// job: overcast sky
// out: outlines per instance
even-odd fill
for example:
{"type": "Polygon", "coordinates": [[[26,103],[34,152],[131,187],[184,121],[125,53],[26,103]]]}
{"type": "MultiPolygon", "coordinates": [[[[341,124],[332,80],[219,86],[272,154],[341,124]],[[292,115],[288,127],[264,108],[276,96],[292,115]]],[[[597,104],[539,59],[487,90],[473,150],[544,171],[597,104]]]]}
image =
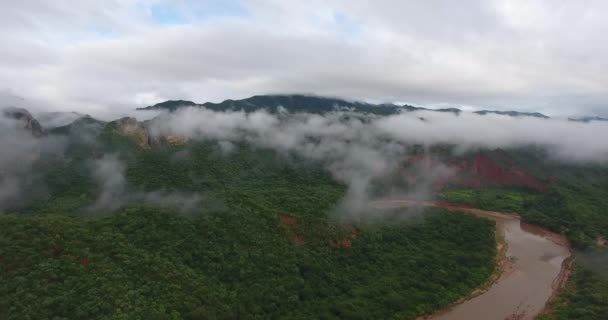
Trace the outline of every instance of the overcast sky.
{"type": "Polygon", "coordinates": [[[45,108],[93,113],[104,110],[127,110],[171,99],[184,99],[202,102],[270,93],[311,93],[377,102],[401,102],[429,106],[529,110],[555,115],[608,114],[608,32],[608,1],[461,0],[389,1],[330,0],[324,1],[250,0],[164,1],[111,0],[95,1],[73,0],[0,0],[0,99],[0,103],[24,97],[26,103],[45,108]]]}

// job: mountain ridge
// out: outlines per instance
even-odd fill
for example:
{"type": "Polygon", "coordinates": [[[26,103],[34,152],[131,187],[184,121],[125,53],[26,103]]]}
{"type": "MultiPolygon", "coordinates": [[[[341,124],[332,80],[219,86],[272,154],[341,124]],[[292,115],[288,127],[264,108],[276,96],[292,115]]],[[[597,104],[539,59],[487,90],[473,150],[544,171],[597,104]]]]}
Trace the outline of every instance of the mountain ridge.
{"type": "Polygon", "coordinates": [[[523,112],[510,110],[506,111],[494,110],[480,110],[478,111],[474,111],[473,113],[481,115],[492,114],[505,115],[513,117],[522,117],[526,116],[546,119],[550,118],[550,117],[538,112],[523,112]]]}
{"type": "Polygon", "coordinates": [[[582,117],[573,118],[573,117],[568,118],[569,121],[580,122],[588,123],[594,121],[608,121],[608,118],[597,116],[584,116],[582,117]]]}
{"type": "MultiPolygon", "coordinates": [[[[201,107],[216,111],[240,111],[251,112],[259,110],[266,110],[273,113],[284,111],[295,112],[324,113],[343,110],[381,115],[389,115],[414,111],[428,111],[454,113],[458,115],[464,110],[454,107],[433,109],[406,104],[400,105],[392,103],[381,103],[377,104],[332,97],[298,94],[257,95],[243,99],[228,99],[219,103],[207,102],[201,104],[186,100],[169,100],[145,107],[137,108],[135,110],[166,110],[170,112],[187,107],[201,107]]],[[[510,110],[506,111],[494,110],[481,110],[472,112],[480,115],[495,114],[516,117],[533,117],[547,119],[551,117],[538,112],[525,112],[510,110]]]]}
{"type": "Polygon", "coordinates": [[[357,112],[371,113],[383,115],[396,114],[402,110],[411,111],[425,109],[408,105],[402,106],[390,103],[382,104],[374,104],[356,101],[350,101],[343,99],[318,96],[294,94],[295,95],[256,95],[248,98],[236,100],[230,99],[225,100],[219,103],[206,102],[201,104],[186,100],[168,100],[151,106],[135,109],[138,110],[167,110],[171,112],[184,107],[204,107],[211,110],[218,111],[240,111],[251,112],[264,109],[274,113],[283,111],[294,112],[300,112],[323,113],[341,110],[351,110],[357,112]]]}

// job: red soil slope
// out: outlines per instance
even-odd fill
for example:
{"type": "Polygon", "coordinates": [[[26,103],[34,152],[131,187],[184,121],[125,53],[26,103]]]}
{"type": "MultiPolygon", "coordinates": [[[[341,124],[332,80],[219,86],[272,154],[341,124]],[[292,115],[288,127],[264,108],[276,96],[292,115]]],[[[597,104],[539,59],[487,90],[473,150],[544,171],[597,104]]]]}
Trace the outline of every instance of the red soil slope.
{"type": "Polygon", "coordinates": [[[403,179],[409,184],[415,184],[418,180],[416,175],[417,171],[433,172],[448,171],[449,173],[434,176],[432,184],[435,191],[441,191],[447,184],[472,188],[480,188],[506,186],[519,187],[526,187],[541,192],[546,190],[545,184],[539,179],[526,172],[512,161],[504,151],[500,150],[496,150],[488,153],[478,153],[473,160],[462,160],[456,159],[447,161],[444,163],[439,160],[428,155],[419,155],[410,159],[408,168],[403,171],[402,175],[403,179]],[[503,165],[499,165],[490,155],[494,155],[502,159],[503,165]]]}
{"type": "Polygon", "coordinates": [[[544,191],[545,187],[541,181],[525,172],[520,168],[512,164],[509,168],[503,168],[498,165],[489,157],[483,154],[478,154],[475,159],[471,167],[471,171],[477,176],[477,179],[467,181],[473,184],[474,187],[495,186],[523,186],[538,191],[544,191]]]}

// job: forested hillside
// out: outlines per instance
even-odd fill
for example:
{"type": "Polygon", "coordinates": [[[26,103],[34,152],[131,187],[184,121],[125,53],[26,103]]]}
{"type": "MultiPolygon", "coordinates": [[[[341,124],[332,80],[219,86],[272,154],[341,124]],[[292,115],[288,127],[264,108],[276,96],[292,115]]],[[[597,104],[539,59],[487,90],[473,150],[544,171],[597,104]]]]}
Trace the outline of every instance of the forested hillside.
{"type": "Polygon", "coordinates": [[[293,243],[278,218],[260,209],[243,206],[225,211],[187,217],[156,209],[139,207],[122,210],[107,218],[89,220],[60,215],[42,215],[31,217],[5,215],[0,217],[2,227],[0,305],[3,318],[12,319],[34,318],[165,319],[276,319],[280,318],[303,319],[317,318],[328,319],[411,319],[445,306],[484,282],[493,270],[494,232],[492,223],[484,219],[436,211],[417,224],[402,224],[359,226],[356,239],[347,247],[334,245],[332,239],[343,237],[339,228],[326,225],[323,221],[310,222],[304,229],[306,244],[293,243]]]}
{"type": "MultiPolygon", "coordinates": [[[[124,121],[107,125],[84,119],[75,125],[85,126],[95,139],[93,144],[80,134],[71,138],[64,157],[45,155],[35,168],[38,173],[33,182],[46,185],[32,201],[23,201],[0,216],[0,317],[8,319],[38,318],[77,319],[285,319],[412,319],[446,306],[485,282],[494,269],[495,244],[493,223],[485,219],[434,210],[416,218],[404,219],[408,212],[393,212],[391,220],[372,223],[342,223],[330,213],[344,195],[345,186],[333,179],[320,163],[242,143],[226,145],[211,141],[143,148],[136,126],[126,136],[117,126],[130,124],[124,121]]],[[[51,134],[68,135],[78,129],[66,126],[51,134]]]]}
{"type": "MultiPolygon", "coordinates": [[[[15,146],[15,157],[3,159],[3,166],[13,169],[0,172],[2,192],[27,189],[27,193],[1,194],[0,219],[0,318],[15,319],[30,318],[173,319],[413,319],[449,305],[486,282],[495,268],[496,244],[494,222],[443,210],[377,211],[367,206],[370,200],[391,198],[436,201],[520,214],[525,221],[565,234],[577,249],[596,248],[608,236],[607,169],[601,165],[554,161],[539,147],[460,149],[455,144],[439,143],[430,146],[414,142],[393,141],[383,130],[368,136],[365,130],[377,130],[380,122],[377,111],[336,113],[328,116],[301,113],[296,107],[295,113],[235,112],[189,111],[184,119],[168,113],[144,122],[128,117],[106,123],[84,115],[69,125],[43,129],[29,113],[20,111],[18,134],[2,136],[15,146]],[[206,117],[214,120],[188,127],[206,117]]],[[[549,319],[601,319],[606,294],[604,278],[577,263],[577,271],[555,305],[549,319]]],[[[287,96],[277,98],[261,96],[247,100],[252,112],[260,105],[283,105],[287,96]]],[[[311,98],[321,114],[340,101],[311,98]]],[[[221,110],[246,106],[243,99],[221,110]]],[[[413,121],[426,125],[427,119],[413,117],[413,121]]],[[[356,108],[381,108],[358,103],[356,108]]]]}

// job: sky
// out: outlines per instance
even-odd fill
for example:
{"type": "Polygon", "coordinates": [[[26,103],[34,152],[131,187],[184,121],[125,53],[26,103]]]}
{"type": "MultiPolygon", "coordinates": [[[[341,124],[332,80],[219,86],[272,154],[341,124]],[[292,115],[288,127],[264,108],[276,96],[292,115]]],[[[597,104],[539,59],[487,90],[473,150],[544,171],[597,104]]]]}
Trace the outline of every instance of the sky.
{"type": "Polygon", "coordinates": [[[84,113],[121,112],[171,99],[184,99],[201,103],[243,98],[258,94],[289,93],[307,93],[374,102],[395,102],[431,107],[455,106],[465,109],[487,109],[537,111],[552,115],[608,115],[608,20],[601,14],[608,11],[608,1],[514,0],[430,0],[424,1],[390,0],[310,0],[306,1],[258,0],[141,1],[137,0],[72,1],[64,0],[0,0],[0,104],[17,103],[39,109],[73,111],[84,113]]]}

